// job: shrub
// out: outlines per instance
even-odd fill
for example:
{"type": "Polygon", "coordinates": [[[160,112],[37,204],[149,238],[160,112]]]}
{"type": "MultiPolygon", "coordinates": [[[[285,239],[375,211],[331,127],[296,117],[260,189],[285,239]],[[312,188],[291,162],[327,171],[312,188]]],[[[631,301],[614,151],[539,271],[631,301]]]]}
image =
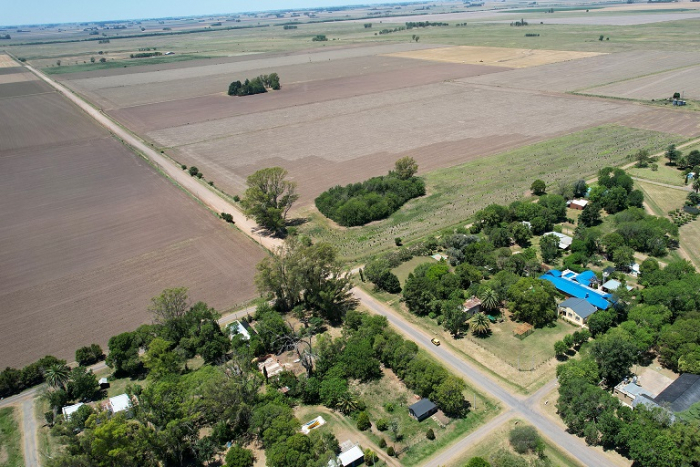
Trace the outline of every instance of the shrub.
{"type": "Polygon", "coordinates": [[[426,433],[426,438],[429,440],[433,440],[435,439],[435,435],[433,430],[431,429],[433,428],[429,428],[426,433]]]}
{"type": "Polygon", "coordinates": [[[389,423],[387,419],[383,418],[376,421],[376,428],[380,431],[385,431],[388,429],[388,425],[389,423]]]}
{"type": "Polygon", "coordinates": [[[76,350],[75,355],[76,360],[80,366],[87,366],[96,363],[104,358],[104,354],[101,348],[98,344],[92,344],[92,345],[83,347],[76,350]]]}
{"type": "Polygon", "coordinates": [[[381,438],[379,443],[379,447],[381,448],[385,448],[387,445],[386,440],[383,438],[381,438]]]}
{"type": "Polygon", "coordinates": [[[233,445],[227,453],[225,458],[227,466],[244,467],[253,467],[254,459],[252,451],[243,448],[237,445],[233,445]]]}
{"type": "Polygon", "coordinates": [[[230,213],[226,213],[224,212],[222,213],[221,214],[221,218],[227,222],[230,223],[234,223],[233,217],[230,213]]]}
{"type": "Polygon", "coordinates": [[[369,417],[366,412],[360,412],[357,418],[357,428],[362,431],[365,431],[371,428],[371,423],[369,417]]]}
{"type": "Polygon", "coordinates": [[[393,413],[395,409],[395,404],[394,404],[390,402],[384,405],[385,410],[389,413],[393,413]]]}
{"type": "Polygon", "coordinates": [[[401,246],[402,244],[402,239],[400,237],[396,237],[395,240],[395,245],[397,246],[401,246]]]}
{"type": "Polygon", "coordinates": [[[187,166],[184,164],[181,165],[182,170],[187,170],[187,166]]]}
{"type": "Polygon", "coordinates": [[[196,176],[199,172],[198,168],[194,166],[193,166],[189,168],[188,173],[192,176],[196,176]]]}
{"type": "Polygon", "coordinates": [[[539,179],[537,179],[532,183],[531,187],[531,191],[536,195],[540,195],[544,194],[546,189],[546,185],[544,181],[539,179]]]}
{"type": "Polygon", "coordinates": [[[395,450],[393,446],[389,446],[386,451],[389,456],[393,457],[396,455],[395,450]]]}
{"type": "Polygon", "coordinates": [[[235,195],[234,194],[233,199],[235,202],[240,202],[241,199],[239,195],[235,195]]]}
{"type": "Polygon", "coordinates": [[[467,467],[491,467],[491,464],[481,457],[474,457],[464,466],[467,467]]]}
{"type": "Polygon", "coordinates": [[[540,437],[535,428],[530,426],[518,426],[512,429],[509,436],[510,443],[514,450],[520,454],[524,454],[531,451],[536,451],[538,446],[541,442],[540,437]]]}

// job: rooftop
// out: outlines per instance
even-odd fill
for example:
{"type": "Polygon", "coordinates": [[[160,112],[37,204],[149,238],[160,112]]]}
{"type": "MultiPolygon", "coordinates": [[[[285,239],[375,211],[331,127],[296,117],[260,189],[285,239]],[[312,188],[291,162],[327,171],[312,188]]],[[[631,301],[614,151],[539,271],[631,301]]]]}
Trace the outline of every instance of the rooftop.
{"type": "Polygon", "coordinates": [[[660,405],[669,404],[672,412],[681,412],[686,410],[695,403],[700,402],[700,376],[688,373],[684,373],[653,400],[660,405]]]}
{"type": "Polygon", "coordinates": [[[338,460],[340,464],[344,466],[349,465],[364,457],[364,453],[358,444],[350,449],[338,455],[338,460]]]}
{"type": "Polygon", "coordinates": [[[598,309],[592,305],[584,299],[572,297],[560,303],[559,306],[569,308],[575,312],[579,316],[583,319],[585,319],[594,313],[598,309]]]}
{"type": "Polygon", "coordinates": [[[77,410],[85,404],[82,403],[78,403],[70,406],[66,406],[62,408],[62,412],[66,420],[70,420],[71,415],[77,411],[77,410]]]}
{"type": "MultiPolygon", "coordinates": [[[[619,281],[611,279],[606,282],[602,285],[602,287],[610,291],[614,291],[618,289],[622,284],[619,281]]],[[[632,286],[626,286],[627,290],[632,290],[632,286]]]]}
{"type": "Polygon", "coordinates": [[[124,411],[131,407],[131,402],[127,394],[122,394],[117,396],[116,396],[109,399],[109,405],[113,413],[124,411]]]}
{"type": "Polygon", "coordinates": [[[569,296],[584,299],[592,305],[599,309],[606,309],[610,307],[610,302],[611,294],[594,289],[589,286],[596,274],[591,271],[585,271],[579,274],[567,269],[563,272],[556,270],[551,270],[540,276],[540,279],[549,281],[560,291],[569,296]]]}
{"type": "Polygon", "coordinates": [[[428,413],[433,410],[434,410],[438,407],[428,399],[422,399],[409,407],[409,410],[413,411],[416,416],[420,418],[424,414],[428,413]]]}
{"type": "Polygon", "coordinates": [[[552,235],[557,236],[559,239],[559,248],[562,249],[567,249],[571,244],[573,240],[573,238],[567,235],[561,233],[555,232],[550,232],[543,234],[543,236],[552,235]]]}
{"type": "Polygon", "coordinates": [[[482,302],[478,297],[474,296],[472,296],[472,297],[465,301],[463,305],[464,311],[469,310],[473,308],[482,304],[482,302]]]}

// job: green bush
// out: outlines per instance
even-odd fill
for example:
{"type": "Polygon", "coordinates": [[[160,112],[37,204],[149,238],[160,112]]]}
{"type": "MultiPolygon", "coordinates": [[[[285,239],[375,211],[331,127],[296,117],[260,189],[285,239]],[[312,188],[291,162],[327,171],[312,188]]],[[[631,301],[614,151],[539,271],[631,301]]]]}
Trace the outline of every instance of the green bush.
{"type": "Polygon", "coordinates": [[[395,450],[393,446],[388,446],[387,450],[386,451],[389,456],[393,457],[396,455],[395,450]]]}
{"type": "Polygon", "coordinates": [[[385,431],[388,429],[388,425],[389,423],[387,419],[383,418],[376,421],[376,428],[380,431],[385,431]]]}
{"type": "Polygon", "coordinates": [[[104,354],[101,348],[98,344],[92,344],[92,345],[83,347],[76,350],[75,355],[76,360],[80,366],[88,366],[96,363],[104,358],[104,354]]]}
{"type": "Polygon", "coordinates": [[[541,441],[540,437],[535,428],[530,426],[517,426],[509,433],[509,440],[511,445],[516,452],[520,454],[524,454],[531,451],[534,452],[537,448],[541,441]]]}
{"type": "Polygon", "coordinates": [[[429,428],[426,433],[426,438],[429,440],[433,440],[435,439],[435,435],[433,430],[431,429],[433,428],[429,428]]]}
{"type": "Polygon", "coordinates": [[[371,428],[371,423],[369,417],[366,412],[360,412],[357,418],[357,428],[362,431],[365,431],[371,428]]]}
{"type": "Polygon", "coordinates": [[[188,173],[192,176],[196,176],[199,172],[198,168],[194,166],[193,166],[189,168],[188,173]]]}
{"type": "Polygon", "coordinates": [[[379,447],[381,448],[385,448],[387,445],[386,440],[383,438],[381,438],[379,443],[379,447]]]}

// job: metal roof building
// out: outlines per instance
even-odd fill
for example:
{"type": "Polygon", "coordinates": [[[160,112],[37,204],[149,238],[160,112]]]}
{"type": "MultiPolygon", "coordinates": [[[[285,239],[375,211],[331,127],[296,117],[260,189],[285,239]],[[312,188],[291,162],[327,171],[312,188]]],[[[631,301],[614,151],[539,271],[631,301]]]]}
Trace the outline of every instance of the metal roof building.
{"type": "Polygon", "coordinates": [[[681,412],[686,410],[695,403],[700,402],[700,376],[688,373],[684,373],[653,400],[661,406],[670,405],[671,412],[681,412]]]}

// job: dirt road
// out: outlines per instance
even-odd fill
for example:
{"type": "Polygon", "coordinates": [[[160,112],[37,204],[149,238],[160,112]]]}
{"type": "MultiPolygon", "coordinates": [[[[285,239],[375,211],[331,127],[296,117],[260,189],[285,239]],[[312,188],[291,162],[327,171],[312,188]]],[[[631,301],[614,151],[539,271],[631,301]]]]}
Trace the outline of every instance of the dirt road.
{"type": "Polygon", "coordinates": [[[169,178],[216,213],[226,212],[232,214],[236,226],[244,233],[268,249],[273,250],[282,244],[282,240],[265,235],[253,220],[246,218],[236,206],[223,198],[209,188],[206,184],[191,176],[167,158],[147,145],[141,140],[123,128],[62,85],[26,64],[25,67],[65,96],[113,134],[119,138],[126,144],[145,156],[153,163],[169,178]]]}
{"type": "Polygon", "coordinates": [[[22,429],[23,447],[24,461],[26,466],[40,466],[37,439],[37,429],[36,418],[34,412],[34,398],[30,397],[22,403],[22,429]]]}

